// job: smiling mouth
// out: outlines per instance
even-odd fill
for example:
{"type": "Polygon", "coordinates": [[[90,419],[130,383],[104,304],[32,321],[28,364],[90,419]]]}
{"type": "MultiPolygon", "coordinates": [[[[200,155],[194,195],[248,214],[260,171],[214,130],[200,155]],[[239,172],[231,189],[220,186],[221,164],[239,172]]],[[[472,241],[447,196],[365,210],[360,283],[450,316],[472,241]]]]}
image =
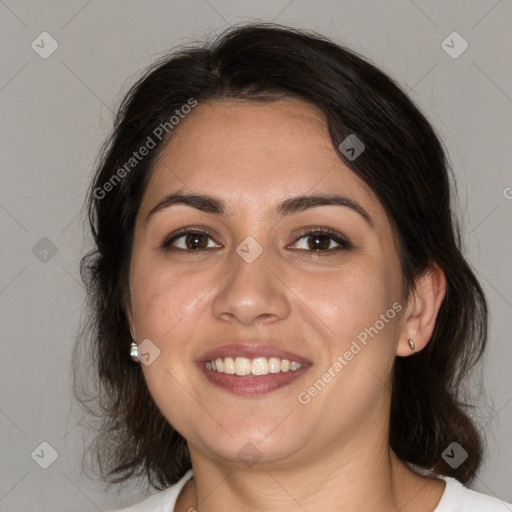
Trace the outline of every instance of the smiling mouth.
{"type": "Polygon", "coordinates": [[[214,385],[214,389],[220,389],[235,395],[248,396],[262,395],[279,389],[290,384],[305,374],[313,364],[303,356],[293,353],[267,341],[246,339],[219,346],[203,354],[196,362],[196,366],[206,378],[208,382],[214,385]]]}
{"type": "Polygon", "coordinates": [[[303,357],[271,345],[257,344],[232,344],[218,347],[204,355],[200,360],[196,361],[196,365],[209,382],[216,388],[240,396],[252,396],[263,395],[277,390],[290,384],[305,374],[313,364],[303,357]]]}

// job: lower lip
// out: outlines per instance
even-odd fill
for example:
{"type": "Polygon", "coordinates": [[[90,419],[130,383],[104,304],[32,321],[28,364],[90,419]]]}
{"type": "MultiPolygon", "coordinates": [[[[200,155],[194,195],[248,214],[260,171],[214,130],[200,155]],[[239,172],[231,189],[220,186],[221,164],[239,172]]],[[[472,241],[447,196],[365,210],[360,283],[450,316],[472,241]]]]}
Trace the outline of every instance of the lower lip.
{"type": "Polygon", "coordinates": [[[292,383],[303,375],[310,365],[306,364],[300,369],[286,372],[272,373],[260,376],[240,376],[222,373],[217,371],[207,370],[204,363],[197,364],[210,382],[236,395],[254,396],[268,393],[274,391],[292,383]]]}

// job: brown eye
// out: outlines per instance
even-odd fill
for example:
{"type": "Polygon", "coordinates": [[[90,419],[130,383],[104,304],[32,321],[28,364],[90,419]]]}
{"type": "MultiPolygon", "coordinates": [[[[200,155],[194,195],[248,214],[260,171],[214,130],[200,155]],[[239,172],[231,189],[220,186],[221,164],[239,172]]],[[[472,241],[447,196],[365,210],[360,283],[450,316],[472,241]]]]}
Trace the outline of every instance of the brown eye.
{"type": "Polygon", "coordinates": [[[310,235],[306,237],[308,241],[308,245],[309,249],[314,250],[326,250],[330,249],[332,239],[325,235],[310,235]]]}
{"type": "Polygon", "coordinates": [[[296,249],[298,249],[307,253],[312,253],[328,255],[343,250],[347,250],[352,248],[352,245],[346,237],[336,231],[326,228],[315,228],[305,232],[298,238],[294,244],[296,249]]]}
{"type": "Polygon", "coordinates": [[[187,248],[192,250],[201,249],[205,249],[208,244],[206,237],[200,234],[194,234],[185,235],[184,240],[185,240],[185,244],[187,248]]]}
{"type": "Polygon", "coordinates": [[[221,247],[220,244],[215,243],[210,235],[204,232],[182,231],[177,234],[171,235],[162,245],[163,248],[168,249],[174,249],[188,251],[203,251],[208,249],[221,247]]]}

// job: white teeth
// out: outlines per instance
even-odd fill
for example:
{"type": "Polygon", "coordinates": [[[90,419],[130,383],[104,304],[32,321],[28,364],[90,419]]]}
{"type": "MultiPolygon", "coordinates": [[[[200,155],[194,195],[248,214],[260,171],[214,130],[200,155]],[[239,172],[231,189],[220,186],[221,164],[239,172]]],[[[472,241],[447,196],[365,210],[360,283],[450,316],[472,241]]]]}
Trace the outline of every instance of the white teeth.
{"type": "Polygon", "coordinates": [[[271,357],[269,360],[269,372],[272,373],[279,373],[281,370],[281,360],[275,357],[271,357]]]}
{"type": "Polygon", "coordinates": [[[233,374],[240,376],[246,376],[251,375],[255,376],[266,375],[270,373],[275,373],[293,371],[297,370],[303,367],[302,363],[274,357],[268,359],[265,357],[257,357],[251,360],[243,357],[227,357],[225,358],[219,358],[205,363],[206,369],[212,371],[216,371],[220,373],[233,374]]]}
{"type": "Polygon", "coordinates": [[[241,357],[237,357],[235,360],[235,373],[240,376],[250,375],[251,371],[251,360],[246,358],[241,357]]]}
{"type": "Polygon", "coordinates": [[[235,374],[235,363],[233,358],[231,357],[226,357],[224,360],[224,366],[223,370],[219,370],[219,372],[223,372],[227,374],[231,374],[231,375],[235,374]]]}
{"type": "Polygon", "coordinates": [[[252,362],[251,373],[254,375],[265,375],[269,373],[269,363],[266,358],[261,357],[259,358],[253,359],[252,362]]]}

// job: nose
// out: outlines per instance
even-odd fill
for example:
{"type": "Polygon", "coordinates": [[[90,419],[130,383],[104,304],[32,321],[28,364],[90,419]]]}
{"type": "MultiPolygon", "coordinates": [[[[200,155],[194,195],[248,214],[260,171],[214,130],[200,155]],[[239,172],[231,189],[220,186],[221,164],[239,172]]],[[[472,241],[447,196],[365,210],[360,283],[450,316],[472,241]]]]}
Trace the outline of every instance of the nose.
{"type": "Polygon", "coordinates": [[[263,250],[262,254],[254,261],[248,263],[233,250],[231,270],[214,297],[212,306],[214,316],[219,319],[233,323],[238,323],[245,326],[250,326],[262,323],[273,323],[284,319],[290,314],[291,308],[289,300],[290,290],[284,281],[278,278],[279,273],[275,261],[273,265],[268,250],[263,250]]]}

